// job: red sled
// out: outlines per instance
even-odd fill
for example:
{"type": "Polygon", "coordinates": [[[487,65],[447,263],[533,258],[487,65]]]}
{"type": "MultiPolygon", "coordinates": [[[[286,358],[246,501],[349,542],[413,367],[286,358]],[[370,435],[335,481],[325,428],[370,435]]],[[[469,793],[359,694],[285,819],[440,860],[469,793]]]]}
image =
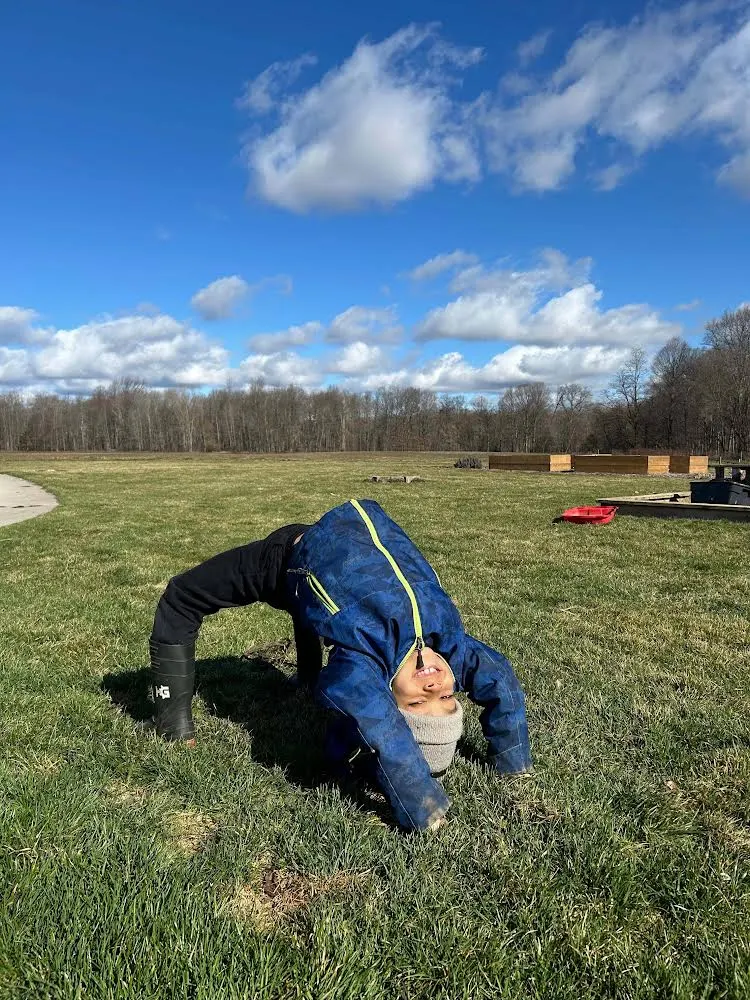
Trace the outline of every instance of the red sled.
{"type": "Polygon", "coordinates": [[[617,510],[616,506],[598,506],[596,507],[577,507],[566,510],[562,516],[563,520],[571,523],[582,524],[609,524],[613,519],[617,510]]]}

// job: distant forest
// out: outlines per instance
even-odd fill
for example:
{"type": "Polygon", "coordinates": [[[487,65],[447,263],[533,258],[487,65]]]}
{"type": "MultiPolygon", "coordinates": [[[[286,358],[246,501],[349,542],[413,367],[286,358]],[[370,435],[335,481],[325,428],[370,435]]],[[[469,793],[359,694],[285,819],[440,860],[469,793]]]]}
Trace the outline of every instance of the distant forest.
{"type": "Polygon", "coordinates": [[[707,324],[704,345],[696,349],[674,337],[649,362],[645,350],[635,347],[599,399],[577,382],[551,389],[539,381],[510,387],[495,397],[441,394],[414,388],[385,388],[373,393],[351,393],[333,387],[311,393],[295,387],[269,389],[258,382],[241,391],[228,388],[200,394],[175,389],[155,391],[131,381],[119,381],[84,398],[41,394],[26,400],[17,392],[0,393],[0,450],[18,451],[251,452],[425,450],[469,451],[620,452],[645,449],[706,454],[728,458],[746,458],[750,452],[750,306],[743,306],[707,324]]]}

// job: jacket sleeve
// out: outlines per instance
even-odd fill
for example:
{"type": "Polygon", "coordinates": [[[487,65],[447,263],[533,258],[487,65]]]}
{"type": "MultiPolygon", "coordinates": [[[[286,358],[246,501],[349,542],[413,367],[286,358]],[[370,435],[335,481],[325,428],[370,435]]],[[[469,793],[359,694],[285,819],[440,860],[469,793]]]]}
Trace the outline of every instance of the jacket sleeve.
{"type": "Polygon", "coordinates": [[[489,744],[489,759],[499,773],[519,773],[531,769],[531,762],[524,694],[509,662],[502,654],[467,634],[466,638],[463,679],[463,686],[471,700],[483,707],[480,720],[484,734],[489,744]]]}
{"type": "Polygon", "coordinates": [[[450,805],[450,800],[439,783],[432,777],[428,766],[384,679],[366,656],[336,647],[322,672],[316,691],[317,698],[326,707],[352,720],[356,724],[358,739],[375,753],[377,778],[383,792],[388,799],[400,824],[407,829],[427,829],[444,816],[450,805]]]}

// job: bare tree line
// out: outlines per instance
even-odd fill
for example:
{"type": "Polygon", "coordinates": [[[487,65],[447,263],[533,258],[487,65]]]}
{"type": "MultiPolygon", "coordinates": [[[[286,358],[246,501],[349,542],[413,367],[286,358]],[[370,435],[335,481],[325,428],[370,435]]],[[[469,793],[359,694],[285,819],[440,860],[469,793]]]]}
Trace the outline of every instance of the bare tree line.
{"type": "Polygon", "coordinates": [[[673,338],[656,355],[650,367],[643,349],[634,348],[600,400],[579,383],[561,385],[553,392],[541,381],[507,388],[498,398],[442,394],[414,388],[390,388],[371,393],[351,393],[334,387],[310,393],[296,387],[268,389],[259,382],[242,391],[228,388],[200,394],[177,390],[152,391],[133,381],[119,381],[84,398],[42,394],[26,400],[17,392],[0,393],[0,451],[261,452],[419,450],[606,452],[645,449],[741,457],[750,453],[750,305],[709,322],[703,348],[692,348],[682,338],[673,338]]]}

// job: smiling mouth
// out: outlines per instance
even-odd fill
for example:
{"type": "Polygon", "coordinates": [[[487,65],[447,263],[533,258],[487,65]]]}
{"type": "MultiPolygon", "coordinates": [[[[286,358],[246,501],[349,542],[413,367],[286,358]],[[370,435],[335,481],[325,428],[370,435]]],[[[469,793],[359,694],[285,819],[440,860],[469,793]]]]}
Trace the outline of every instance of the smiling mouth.
{"type": "Polygon", "coordinates": [[[433,675],[437,675],[441,673],[441,668],[433,665],[429,665],[416,670],[413,677],[421,679],[433,675]]]}

